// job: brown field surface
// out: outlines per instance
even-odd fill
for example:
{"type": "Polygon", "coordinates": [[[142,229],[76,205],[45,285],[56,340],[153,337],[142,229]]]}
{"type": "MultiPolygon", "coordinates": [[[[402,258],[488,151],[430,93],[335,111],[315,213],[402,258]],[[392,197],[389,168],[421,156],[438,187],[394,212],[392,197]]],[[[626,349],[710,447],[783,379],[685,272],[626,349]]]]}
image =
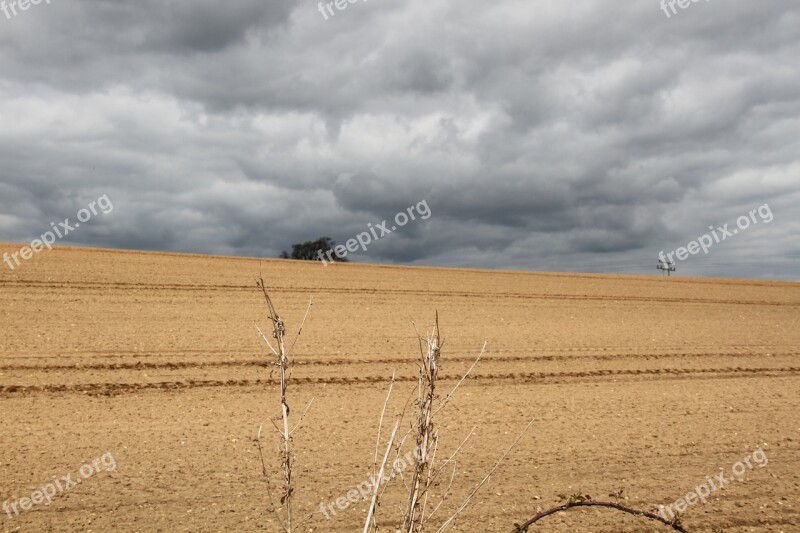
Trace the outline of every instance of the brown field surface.
{"type": "MultiPolygon", "coordinates": [[[[308,513],[341,496],[367,478],[373,462],[377,422],[392,371],[398,376],[389,416],[400,411],[415,378],[418,347],[412,321],[424,330],[438,311],[444,339],[441,391],[449,391],[488,341],[487,353],[439,419],[442,456],[449,455],[475,427],[459,459],[451,497],[432,521],[448,517],[532,418],[535,423],[457,521],[454,531],[501,532],[558,502],[557,494],[579,492],[608,501],[608,493],[623,487],[627,505],[645,509],[672,502],[714,475],[761,448],[770,460],[686,511],[683,524],[691,532],[800,532],[800,284],[787,282],[492,271],[317,263],[56,247],[14,269],[0,268],[0,406],[3,412],[0,500],[13,503],[51,481],[110,451],[117,469],[102,470],[54,498],[12,518],[2,513],[2,531],[279,531],[268,505],[253,437],[263,421],[268,455],[275,465],[275,433],[268,419],[279,413],[275,375],[270,376],[269,355],[252,322],[268,328],[263,299],[254,283],[261,269],[290,333],[297,329],[311,295],[316,300],[297,346],[289,397],[294,421],[312,397],[316,399],[295,436],[297,504],[308,513]]],[[[669,528],[609,510],[579,509],[549,517],[531,528],[530,532],[666,532],[669,528]]],[[[367,504],[358,501],[329,520],[315,515],[301,530],[320,532],[361,532],[367,504]]],[[[398,515],[399,483],[387,490],[379,515],[390,532],[398,515]]],[[[18,245],[4,244],[0,253],[18,250],[18,245]]]]}

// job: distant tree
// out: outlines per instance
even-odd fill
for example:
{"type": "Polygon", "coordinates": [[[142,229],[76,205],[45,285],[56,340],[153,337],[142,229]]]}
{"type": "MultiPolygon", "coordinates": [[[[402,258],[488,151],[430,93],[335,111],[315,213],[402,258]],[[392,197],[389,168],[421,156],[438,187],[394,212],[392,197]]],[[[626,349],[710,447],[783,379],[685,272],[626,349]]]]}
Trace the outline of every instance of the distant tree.
{"type": "MultiPolygon", "coordinates": [[[[321,254],[326,260],[328,259],[327,252],[334,249],[337,244],[329,237],[321,237],[314,241],[308,241],[298,244],[293,244],[291,254],[283,250],[279,257],[285,259],[308,260],[313,260],[322,261],[321,254]]],[[[338,257],[334,252],[329,255],[335,262],[349,262],[345,257],[338,257]]]]}

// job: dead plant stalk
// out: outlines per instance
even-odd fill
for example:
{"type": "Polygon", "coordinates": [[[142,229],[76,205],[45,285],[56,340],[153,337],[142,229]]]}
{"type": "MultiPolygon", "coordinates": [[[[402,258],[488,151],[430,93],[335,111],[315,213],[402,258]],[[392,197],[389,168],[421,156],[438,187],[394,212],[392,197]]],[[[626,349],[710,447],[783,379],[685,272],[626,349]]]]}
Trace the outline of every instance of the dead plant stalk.
{"type": "MultiPolygon", "coordinates": [[[[303,413],[296,427],[290,431],[289,420],[290,411],[287,399],[287,387],[290,374],[290,352],[301,333],[304,323],[313,304],[313,299],[309,304],[297,335],[287,353],[285,342],[286,331],[284,321],[278,314],[269,295],[262,278],[258,278],[258,285],[262,290],[268,310],[268,316],[272,324],[272,336],[275,340],[275,348],[265,334],[255,325],[261,337],[276,357],[274,365],[278,367],[279,374],[282,430],[273,423],[281,438],[280,455],[283,472],[284,484],[280,502],[286,508],[286,519],[285,524],[281,521],[276,509],[272,508],[286,533],[293,533],[295,529],[293,513],[292,498],[294,489],[292,475],[294,460],[292,448],[292,434],[299,426],[313,399],[303,413]]],[[[262,455],[261,460],[270,493],[270,499],[272,502],[271,488],[269,482],[269,476],[262,455]]],[[[260,433],[259,429],[258,442],[258,448],[261,455],[260,433]]]]}
{"type": "Polygon", "coordinates": [[[442,344],[439,333],[438,312],[435,324],[427,340],[427,349],[424,353],[421,349],[421,362],[419,378],[418,414],[416,444],[416,448],[418,455],[414,464],[408,502],[403,523],[403,531],[410,533],[418,533],[422,532],[425,520],[424,513],[428,492],[432,483],[431,455],[432,449],[434,455],[438,439],[438,432],[434,431],[433,418],[433,404],[436,397],[436,382],[438,377],[440,356],[442,344]]]}

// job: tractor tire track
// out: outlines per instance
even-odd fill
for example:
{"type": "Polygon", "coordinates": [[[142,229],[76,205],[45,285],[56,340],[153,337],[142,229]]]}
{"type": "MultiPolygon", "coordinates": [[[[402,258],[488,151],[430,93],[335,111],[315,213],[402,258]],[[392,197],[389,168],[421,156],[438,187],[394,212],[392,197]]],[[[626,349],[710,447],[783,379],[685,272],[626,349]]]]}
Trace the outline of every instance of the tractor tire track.
{"type": "MultiPolygon", "coordinates": [[[[170,370],[239,367],[273,367],[272,363],[265,359],[244,359],[246,360],[222,361],[131,362],[109,363],[81,363],[50,365],[30,365],[18,364],[0,365],[0,371],[44,371],[105,370],[170,370]]],[[[773,352],[768,354],[737,352],[684,352],[678,353],[634,354],[595,354],[579,356],[557,355],[543,355],[492,357],[483,356],[482,360],[487,364],[491,362],[498,364],[528,362],[538,362],[633,361],[675,359],[712,358],[730,358],[781,357],[800,356],[800,352],[773,352]]],[[[339,358],[335,359],[295,359],[292,364],[296,367],[365,365],[376,364],[394,365],[415,364],[417,357],[399,357],[397,358],[367,359],[339,358]]],[[[457,356],[444,358],[443,363],[469,363],[475,360],[475,356],[457,356]]]]}
{"type": "MultiPolygon", "coordinates": [[[[655,303],[729,305],[794,307],[800,307],[800,302],[781,302],[757,300],[734,300],[703,298],[603,295],[548,293],[523,293],[428,290],[414,289],[338,288],[300,287],[270,287],[272,293],[299,293],[356,295],[360,294],[439,297],[448,298],[458,297],[473,298],[540,300],[566,300],[611,302],[612,301],[655,303]]],[[[24,289],[37,288],[51,290],[118,290],[126,292],[132,290],[155,291],[233,291],[248,292],[254,290],[251,285],[197,284],[155,284],[124,282],[56,282],[0,280],[0,289],[5,288],[24,289]]]]}
{"type": "MultiPolygon", "coordinates": [[[[737,367],[694,369],[651,369],[516,373],[502,374],[481,374],[470,377],[470,381],[479,381],[483,382],[558,383],[584,381],[588,378],[608,378],[606,379],[591,379],[591,381],[610,381],[614,378],[635,376],[639,377],[663,379],[673,377],[677,379],[735,378],[749,376],[782,377],[796,375],[800,375],[800,367],[751,368],[737,367]]],[[[192,380],[144,383],[94,383],[63,385],[59,384],[22,386],[18,385],[0,386],[0,396],[27,395],[41,393],[73,393],[106,396],[134,393],[151,390],[167,390],[174,391],[199,388],[224,387],[251,387],[277,385],[278,379],[230,379],[228,380],[192,380]]],[[[385,383],[390,379],[386,376],[366,376],[364,377],[304,377],[291,379],[294,385],[349,385],[385,383]]],[[[418,378],[412,375],[404,376],[396,376],[396,381],[413,382],[418,378]]],[[[461,375],[441,376],[442,381],[456,381],[461,379],[461,375]]]]}

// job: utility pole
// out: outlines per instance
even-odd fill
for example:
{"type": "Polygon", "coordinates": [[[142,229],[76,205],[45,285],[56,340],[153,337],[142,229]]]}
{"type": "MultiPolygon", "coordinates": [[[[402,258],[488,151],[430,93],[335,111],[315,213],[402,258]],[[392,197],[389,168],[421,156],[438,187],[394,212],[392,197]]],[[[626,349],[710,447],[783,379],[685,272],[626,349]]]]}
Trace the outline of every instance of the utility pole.
{"type": "Polygon", "coordinates": [[[663,271],[669,277],[671,273],[676,271],[676,267],[674,263],[660,258],[657,267],[658,269],[663,271]]]}

